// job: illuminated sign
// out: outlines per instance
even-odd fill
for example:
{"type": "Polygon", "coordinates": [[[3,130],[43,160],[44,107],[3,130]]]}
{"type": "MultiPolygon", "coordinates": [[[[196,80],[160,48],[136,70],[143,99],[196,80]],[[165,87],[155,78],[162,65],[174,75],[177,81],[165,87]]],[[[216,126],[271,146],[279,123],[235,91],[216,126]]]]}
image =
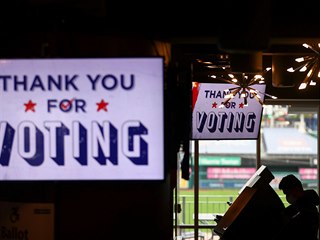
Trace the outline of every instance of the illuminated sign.
{"type": "Polygon", "coordinates": [[[299,175],[302,180],[315,180],[317,179],[317,175],[318,173],[317,168],[299,168],[299,175]]]}
{"type": "Polygon", "coordinates": [[[236,156],[206,156],[200,155],[199,158],[199,166],[240,166],[241,164],[241,158],[236,156]]]}
{"type": "Polygon", "coordinates": [[[140,180],[158,180],[164,178],[164,147],[163,58],[111,58],[109,59],[36,59],[0,60],[0,145],[2,150],[0,157],[0,179],[5,180],[123,180],[127,179],[140,180]]]}
{"type": "Polygon", "coordinates": [[[208,167],[207,170],[207,178],[209,179],[213,178],[226,179],[248,179],[252,177],[256,170],[255,168],[223,168],[225,167],[220,168],[208,167]]]}
{"type": "MultiPolygon", "coordinates": [[[[192,139],[253,139],[257,139],[260,127],[262,108],[261,104],[256,100],[252,94],[247,97],[248,101],[248,105],[245,105],[243,99],[238,92],[222,109],[221,105],[225,100],[225,96],[229,93],[224,90],[234,87],[234,85],[230,84],[204,83],[193,83],[192,96],[192,139]]],[[[259,85],[254,85],[251,87],[265,93],[265,85],[259,85]]],[[[264,97],[262,93],[259,96],[263,102],[264,97]]]]}

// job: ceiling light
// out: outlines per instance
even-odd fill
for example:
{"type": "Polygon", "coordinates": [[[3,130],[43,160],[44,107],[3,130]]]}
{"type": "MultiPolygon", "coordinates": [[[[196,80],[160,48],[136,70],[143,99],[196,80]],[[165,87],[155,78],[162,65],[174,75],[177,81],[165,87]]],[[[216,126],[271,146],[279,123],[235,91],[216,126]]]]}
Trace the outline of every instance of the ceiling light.
{"type": "Polygon", "coordinates": [[[301,64],[299,66],[295,68],[291,67],[286,70],[289,72],[297,72],[295,71],[303,72],[307,72],[306,76],[300,84],[299,86],[299,90],[307,88],[307,86],[315,86],[316,84],[316,79],[318,80],[320,77],[320,43],[319,43],[315,46],[310,45],[304,42],[303,47],[312,50],[312,54],[310,55],[305,56],[294,59],[297,62],[301,64]]]}
{"type": "MultiPolygon", "coordinates": [[[[228,74],[229,78],[222,78],[225,82],[230,83],[236,85],[236,87],[231,88],[224,90],[230,94],[225,95],[226,100],[218,107],[223,108],[238,92],[243,99],[243,102],[246,107],[248,104],[248,99],[249,94],[253,95],[254,98],[263,106],[264,103],[261,99],[260,94],[276,99],[277,97],[268,94],[264,92],[262,92],[254,88],[253,85],[261,84],[265,84],[264,80],[263,75],[257,74],[252,77],[252,73],[250,78],[246,73],[240,73],[242,74],[237,74],[236,76],[232,74],[228,74]]],[[[268,68],[263,72],[265,73],[271,69],[272,68],[268,68]]]]}
{"type": "MultiPolygon", "coordinates": [[[[243,100],[244,106],[248,106],[248,98],[255,98],[263,107],[263,102],[260,95],[267,96],[276,99],[277,97],[268,94],[255,89],[254,85],[266,85],[265,81],[264,76],[267,72],[271,70],[271,67],[266,68],[264,71],[257,73],[249,72],[251,73],[244,73],[231,71],[230,61],[229,63],[228,57],[224,57],[221,61],[221,59],[213,61],[216,64],[210,65],[206,65],[203,67],[210,68],[211,73],[207,76],[213,79],[221,80],[228,83],[235,85],[236,86],[225,90],[226,92],[225,97],[225,101],[218,107],[222,108],[223,107],[238,94],[243,100]]],[[[203,63],[207,61],[198,61],[199,62],[203,63]]]]}

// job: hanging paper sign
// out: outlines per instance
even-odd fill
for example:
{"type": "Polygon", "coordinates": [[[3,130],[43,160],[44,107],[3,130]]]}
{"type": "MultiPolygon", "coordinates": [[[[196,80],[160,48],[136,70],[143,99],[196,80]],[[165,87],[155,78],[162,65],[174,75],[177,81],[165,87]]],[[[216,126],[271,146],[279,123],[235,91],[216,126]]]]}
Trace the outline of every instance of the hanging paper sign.
{"type": "MultiPolygon", "coordinates": [[[[235,87],[235,85],[229,84],[207,83],[198,83],[194,82],[192,90],[192,139],[205,139],[209,140],[230,139],[257,139],[259,133],[262,111],[262,106],[252,93],[248,94],[245,102],[243,97],[238,93],[223,106],[222,103],[226,101],[226,96],[231,92],[225,91],[235,87]]],[[[258,84],[251,87],[259,91],[258,95],[262,102],[264,101],[264,97],[263,93],[265,92],[265,85],[258,84]]]]}
{"type": "Polygon", "coordinates": [[[159,179],[164,179],[164,147],[163,58],[111,58],[109,59],[35,59],[1,60],[0,66],[0,145],[2,150],[0,157],[0,180],[90,180],[159,179]]]}

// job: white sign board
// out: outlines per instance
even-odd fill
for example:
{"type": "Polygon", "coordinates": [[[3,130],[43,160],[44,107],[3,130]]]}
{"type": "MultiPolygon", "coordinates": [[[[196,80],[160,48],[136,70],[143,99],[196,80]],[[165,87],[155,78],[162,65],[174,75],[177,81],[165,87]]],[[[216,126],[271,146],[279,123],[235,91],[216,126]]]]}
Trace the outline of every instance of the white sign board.
{"type": "Polygon", "coordinates": [[[118,58],[96,59],[32,59],[0,60],[0,145],[2,150],[0,157],[0,180],[160,180],[164,178],[164,103],[163,58],[118,58]]]}
{"type": "MultiPolygon", "coordinates": [[[[257,139],[259,133],[262,111],[262,105],[256,100],[252,94],[249,94],[247,98],[247,104],[244,104],[244,100],[239,93],[232,98],[222,109],[220,106],[226,100],[225,96],[229,93],[225,91],[234,87],[237,85],[230,84],[208,83],[194,83],[192,91],[192,139],[222,140],[223,139],[257,139]]],[[[265,85],[252,85],[251,87],[263,93],[265,92],[265,85]]],[[[264,98],[263,94],[259,93],[260,98],[263,102],[264,98]]]]}
{"type": "Polygon", "coordinates": [[[0,240],[18,239],[29,240],[54,240],[54,205],[51,203],[20,203],[4,202],[0,202],[0,240]]]}

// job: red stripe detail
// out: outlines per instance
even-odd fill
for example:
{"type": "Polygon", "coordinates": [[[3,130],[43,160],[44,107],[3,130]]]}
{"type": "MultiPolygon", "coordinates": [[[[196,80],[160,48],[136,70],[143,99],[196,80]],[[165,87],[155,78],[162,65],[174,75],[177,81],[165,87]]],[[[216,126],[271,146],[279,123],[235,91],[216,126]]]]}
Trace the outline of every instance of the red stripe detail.
{"type": "Polygon", "coordinates": [[[192,113],[194,109],[194,108],[198,98],[199,90],[200,83],[194,82],[193,81],[192,92],[192,113]]]}

